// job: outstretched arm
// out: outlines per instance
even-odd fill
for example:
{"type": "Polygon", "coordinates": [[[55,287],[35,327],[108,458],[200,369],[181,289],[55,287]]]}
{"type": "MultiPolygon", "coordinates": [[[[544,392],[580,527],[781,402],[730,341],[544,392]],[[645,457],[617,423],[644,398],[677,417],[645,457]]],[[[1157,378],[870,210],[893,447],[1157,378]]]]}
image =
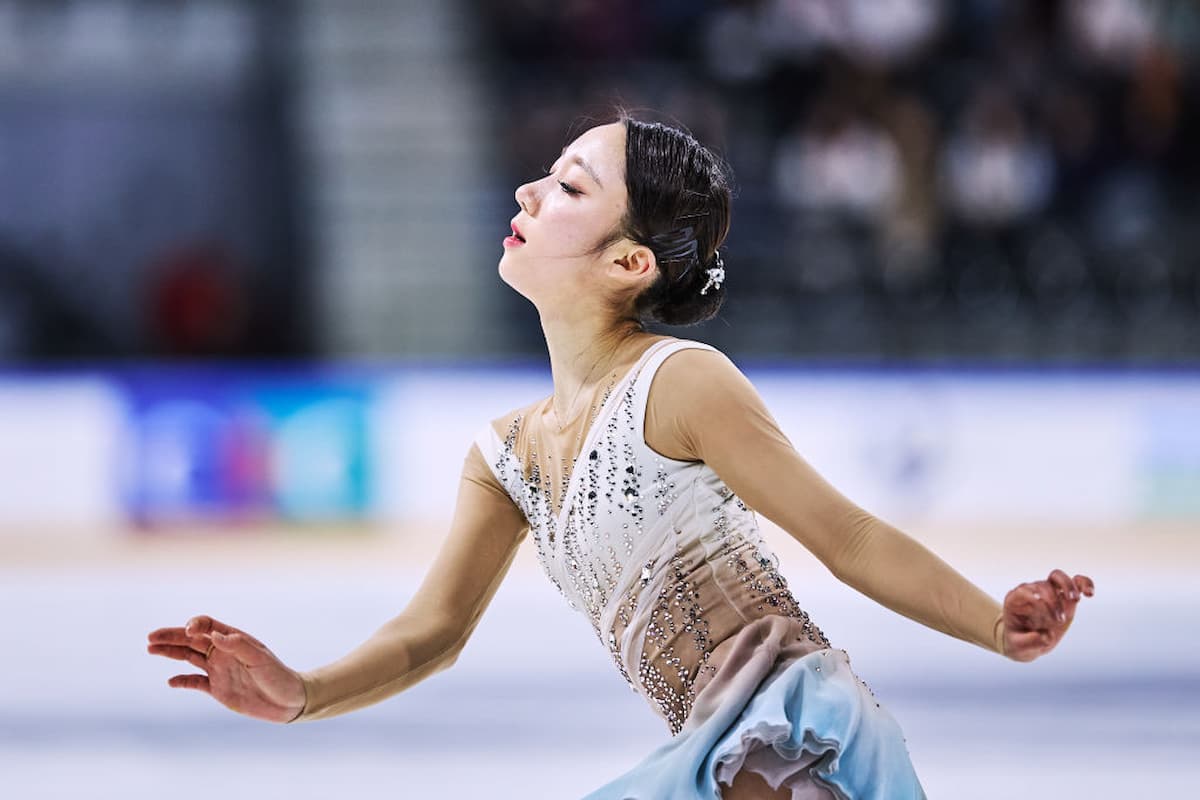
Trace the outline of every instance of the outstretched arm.
{"type": "Polygon", "coordinates": [[[380,701],[453,664],[507,572],[528,526],[525,518],[502,490],[485,481],[491,475],[477,447],[472,446],[464,467],[454,518],[446,542],[416,593],[401,614],[383,626],[370,639],[340,661],[304,674],[308,701],[300,718],[306,720],[334,716],[380,701]]]}
{"type": "MultiPolygon", "coordinates": [[[[1054,576],[1008,597],[1004,607],[917,541],[855,505],[830,485],[798,454],[769,413],[756,390],[729,359],[718,352],[690,349],[671,355],[655,376],[647,418],[646,442],[668,457],[700,460],[709,465],[746,504],[779,525],[812,552],[840,580],[887,607],[939,631],[1019,660],[1030,660],[1056,645],[1070,619],[1060,622],[1057,611],[1068,612],[1060,592],[1069,597],[1068,582],[1054,576]]],[[[1085,588],[1078,584],[1075,598],[1085,588]]]]}
{"type": "Polygon", "coordinates": [[[503,579],[527,530],[527,521],[494,481],[477,448],[473,446],[465,463],[454,517],[447,540],[418,590],[402,612],[345,657],[329,665],[302,674],[286,667],[262,643],[245,633],[205,616],[192,619],[184,628],[164,628],[150,634],[149,652],[188,662],[207,674],[173,676],[169,685],[205,691],[233,710],[268,721],[310,720],[338,715],[378,702],[453,664],[503,579]]]}

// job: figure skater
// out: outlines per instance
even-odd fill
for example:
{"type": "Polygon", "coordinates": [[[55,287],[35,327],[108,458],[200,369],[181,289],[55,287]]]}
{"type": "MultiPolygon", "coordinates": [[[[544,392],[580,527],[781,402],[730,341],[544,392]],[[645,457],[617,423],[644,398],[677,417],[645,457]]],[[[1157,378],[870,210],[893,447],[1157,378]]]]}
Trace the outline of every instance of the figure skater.
{"type": "Polygon", "coordinates": [[[924,797],[897,722],[851,670],[846,651],[835,648],[797,603],[757,529],[755,513],[763,514],[804,545],[843,582],[899,614],[1017,661],[1031,661],[1056,647],[1071,623],[1080,597],[1094,592],[1092,580],[1058,571],[1010,590],[1002,606],[913,539],[854,505],[821,478],[785,438],[751,384],[726,356],[705,344],[647,332],[645,322],[687,325],[713,317],[725,298],[726,268],[720,249],[731,223],[727,168],[681,129],[624,117],[588,130],[566,147],[546,175],[522,186],[498,271],[503,280],[537,307],[553,375],[553,395],[501,416],[485,427],[466,455],[453,521],[440,553],[406,609],[341,660],[305,673],[287,667],[257,638],[205,615],[149,634],[149,652],[187,662],[203,673],[170,677],[170,686],[201,690],[238,713],[273,722],[322,719],[376,703],[455,663],[528,532],[549,579],[590,624],[622,675],[669,727],[672,738],[632,770],[589,795],[588,800],[875,798],[889,800],[924,797]]]}

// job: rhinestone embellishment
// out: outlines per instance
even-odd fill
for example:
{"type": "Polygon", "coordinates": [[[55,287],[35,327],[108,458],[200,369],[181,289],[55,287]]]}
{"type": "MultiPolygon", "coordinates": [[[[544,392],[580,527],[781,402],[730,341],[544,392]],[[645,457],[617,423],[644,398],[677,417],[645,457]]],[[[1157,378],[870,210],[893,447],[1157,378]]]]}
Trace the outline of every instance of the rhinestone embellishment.
{"type": "Polygon", "coordinates": [[[773,555],[760,537],[754,513],[703,463],[666,461],[645,444],[643,432],[649,377],[633,374],[606,415],[594,419],[584,445],[586,457],[575,459],[540,448],[532,417],[516,416],[490,466],[528,521],[537,556],[550,581],[572,606],[590,619],[597,636],[632,689],[646,697],[675,735],[683,728],[695,701],[697,679],[716,670],[708,661],[715,647],[753,619],[773,615],[798,619],[802,634],[823,649],[831,645],[794,599],[773,555]],[[546,465],[563,464],[558,509],[546,465]],[[630,642],[635,621],[642,639],[630,642]]]}

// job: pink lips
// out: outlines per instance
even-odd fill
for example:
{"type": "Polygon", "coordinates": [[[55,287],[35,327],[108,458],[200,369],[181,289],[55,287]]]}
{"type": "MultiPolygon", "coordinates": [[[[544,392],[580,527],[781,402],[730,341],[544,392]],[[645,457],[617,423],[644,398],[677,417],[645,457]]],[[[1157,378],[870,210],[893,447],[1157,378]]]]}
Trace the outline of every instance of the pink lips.
{"type": "Polygon", "coordinates": [[[512,235],[504,239],[504,245],[507,247],[513,247],[521,245],[525,243],[525,240],[515,222],[510,223],[512,231],[512,235]]]}

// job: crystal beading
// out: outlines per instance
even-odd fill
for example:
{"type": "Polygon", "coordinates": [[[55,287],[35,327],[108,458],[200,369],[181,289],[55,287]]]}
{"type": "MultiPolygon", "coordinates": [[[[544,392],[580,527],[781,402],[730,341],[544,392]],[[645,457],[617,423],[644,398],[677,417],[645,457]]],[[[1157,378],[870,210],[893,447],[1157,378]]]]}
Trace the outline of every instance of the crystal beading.
{"type": "Polygon", "coordinates": [[[540,565],[571,606],[585,615],[626,681],[665,719],[673,735],[681,731],[695,700],[697,678],[716,669],[708,663],[713,649],[754,619],[774,614],[800,620],[802,634],[824,649],[831,645],[793,597],[773,555],[761,538],[754,514],[704,463],[672,460],[657,454],[645,442],[643,433],[648,391],[655,370],[668,353],[686,347],[707,347],[693,342],[681,342],[646,355],[618,386],[610,385],[597,405],[578,455],[550,454],[540,447],[530,416],[516,415],[502,440],[489,428],[480,442],[497,477],[528,520],[540,565]],[[563,476],[557,487],[551,486],[546,463],[563,464],[563,476]],[[619,399],[607,408],[614,391],[619,399]],[[570,475],[581,468],[578,482],[570,475]]]}

